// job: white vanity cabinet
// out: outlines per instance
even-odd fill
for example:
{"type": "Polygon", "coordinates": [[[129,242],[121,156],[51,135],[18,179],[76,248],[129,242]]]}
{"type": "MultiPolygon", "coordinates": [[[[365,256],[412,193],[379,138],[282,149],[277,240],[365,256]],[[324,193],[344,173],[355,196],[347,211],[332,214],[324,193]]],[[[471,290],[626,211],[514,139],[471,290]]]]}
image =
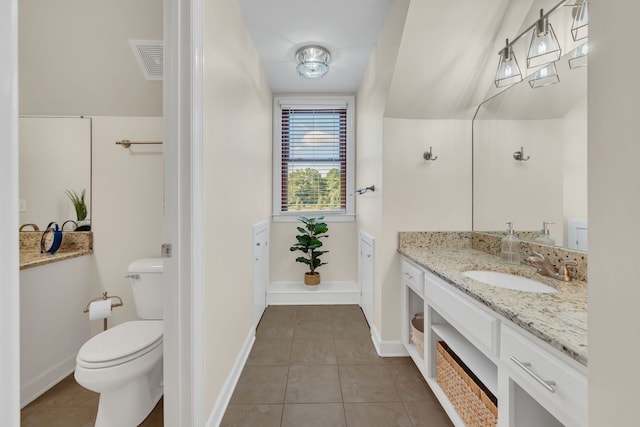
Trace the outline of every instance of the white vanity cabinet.
{"type": "Polygon", "coordinates": [[[478,378],[498,399],[498,427],[534,427],[587,426],[587,384],[585,367],[464,293],[451,284],[435,275],[403,256],[401,269],[403,332],[403,344],[454,424],[460,426],[466,426],[436,381],[436,343],[443,340],[478,378]],[[410,320],[416,312],[425,312],[424,357],[420,357],[410,337],[410,320]]]}

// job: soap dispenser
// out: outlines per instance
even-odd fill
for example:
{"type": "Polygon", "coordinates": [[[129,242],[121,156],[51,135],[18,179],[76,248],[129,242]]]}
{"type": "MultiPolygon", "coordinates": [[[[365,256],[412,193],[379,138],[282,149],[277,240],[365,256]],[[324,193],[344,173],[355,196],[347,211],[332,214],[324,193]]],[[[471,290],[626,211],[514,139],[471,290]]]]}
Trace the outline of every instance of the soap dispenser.
{"type": "Polygon", "coordinates": [[[501,246],[501,259],[503,263],[516,265],[520,264],[520,240],[516,237],[512,222],[507,222],[509,227],[507,231],[507,235],[502,239],[501,246]]]}
{"type": "Polygon", "coordinates": [[[548,225],[555,224],[553,223],[547,222],[543,222],[543,229],[539,232],[541,232],[541,235],[535,239],[535,243],[552,246],[556,245],[555,244],[555,240],[550,237],[550,231],[548,227],[548,225]]]}

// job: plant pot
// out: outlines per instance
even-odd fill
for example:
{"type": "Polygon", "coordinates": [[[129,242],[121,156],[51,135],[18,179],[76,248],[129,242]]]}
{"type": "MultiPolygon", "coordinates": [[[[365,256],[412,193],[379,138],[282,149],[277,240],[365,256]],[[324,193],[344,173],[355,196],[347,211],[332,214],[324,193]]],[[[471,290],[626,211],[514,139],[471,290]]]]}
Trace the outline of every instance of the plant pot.
{"type": "Polygon", "coordinates": [[[313,290],[317,290],[318,287],[320,283],[320,273],[316,272],[307,272],[304,276],[304,283],[307,288],[313,290]]]}

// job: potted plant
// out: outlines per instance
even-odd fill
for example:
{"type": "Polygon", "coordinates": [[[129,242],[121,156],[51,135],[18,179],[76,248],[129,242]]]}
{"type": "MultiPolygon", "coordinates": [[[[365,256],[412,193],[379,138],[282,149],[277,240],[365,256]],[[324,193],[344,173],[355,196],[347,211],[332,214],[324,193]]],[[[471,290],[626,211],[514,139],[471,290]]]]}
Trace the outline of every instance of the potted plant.
{"type": "Polygon", "coordinates": [[[87,214],[87,207],[85,201],[85,197],[86,191],[84,188],[79,195],[74,191],[64,190],[70,199],[75,209],[78,223],[78,228],[77,226],[76,231],[89,230],[91,225],[88,225],[86,220],[87,214]]]}
{"type": "Polygon", "coordinates": [[[311,289],[316,289],[320,282],[320,274],[315,270],[319,267],[328,263],[321,261],[320,256],[328,252],[324,250],[318,250],[324,245],[320,239],[328,237],[326,233],[329,230],[327,224],[323,222],[324,216],[309,218],[301,216],[297,219],[305,225],[302,227],[298,225],[297,229],[300,234],[296,236],[297,243],[290,247],[290,251],[300,251],[304,253],[304,256],[299,256],[296,261],[308,265],[309,271],[305,273],[304,280],[305,285],[311,289]]]}

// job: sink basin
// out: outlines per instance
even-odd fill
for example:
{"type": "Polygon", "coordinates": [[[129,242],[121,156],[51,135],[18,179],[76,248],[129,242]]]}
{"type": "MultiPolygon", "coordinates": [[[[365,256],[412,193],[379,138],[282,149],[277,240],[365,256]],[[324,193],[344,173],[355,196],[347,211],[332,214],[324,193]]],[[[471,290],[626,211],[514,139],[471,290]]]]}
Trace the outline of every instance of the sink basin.
{"type": "Polygon", "coordinates": [[[558,291],[552,287],[540,282],[524,277],[506,273],[491,271],[472,270],[470,271],[463,271],[463,275],[477,281],[494,286],[518,291],[540,293],[554,293],[558,291]]]}

